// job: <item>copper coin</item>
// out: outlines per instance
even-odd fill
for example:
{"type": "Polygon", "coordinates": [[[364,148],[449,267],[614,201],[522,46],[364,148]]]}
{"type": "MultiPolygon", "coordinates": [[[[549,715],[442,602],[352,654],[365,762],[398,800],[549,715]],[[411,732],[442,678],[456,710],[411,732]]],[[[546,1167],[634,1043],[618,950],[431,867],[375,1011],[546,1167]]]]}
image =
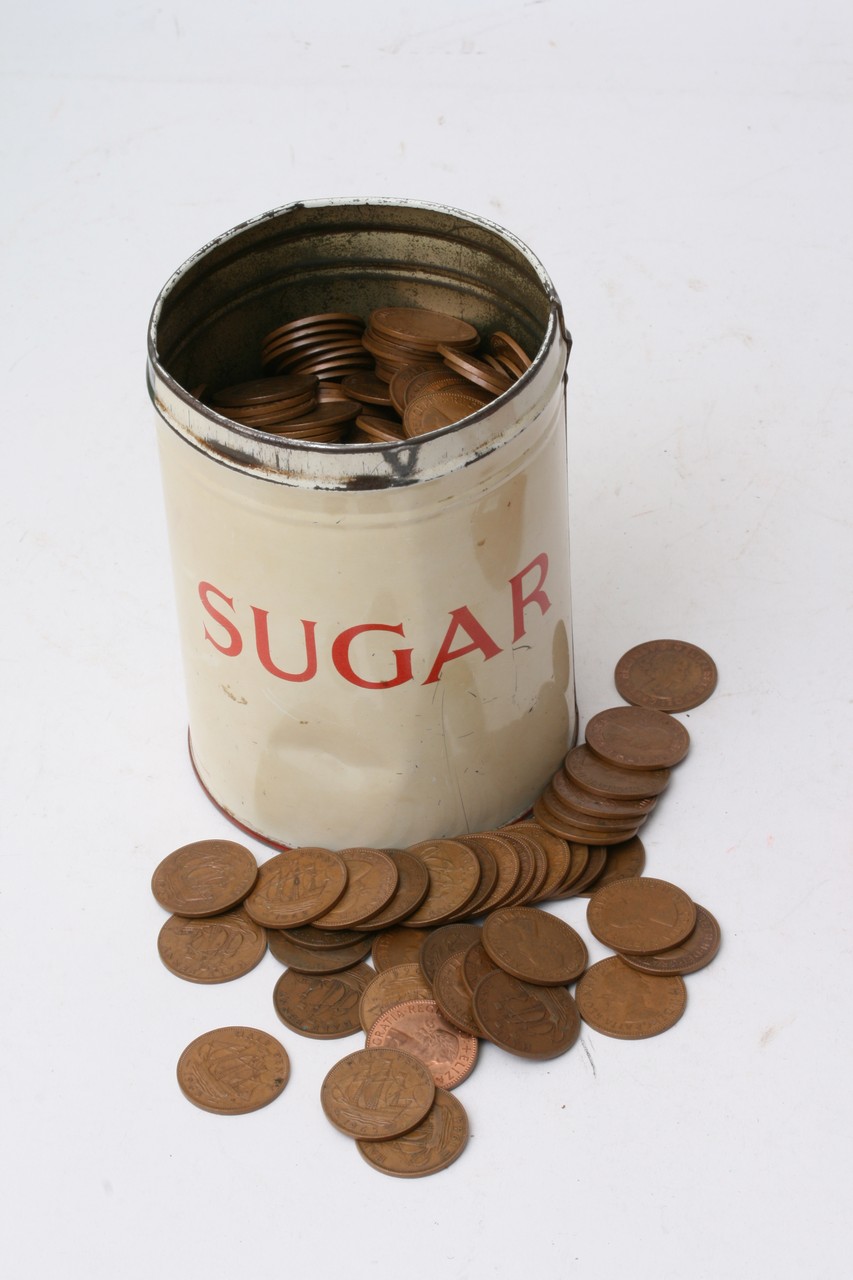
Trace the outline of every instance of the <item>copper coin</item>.
{"type": "Polygon", "coordinates": [[[640,799],[659,795],[666,787],[670,778],[670,769],[636,771],[624,769],[609,764],[596,755],[584,744],[569,752],[564,762],[565,773],[578,785],[593,794],[624,799],[640,799]]]}
{"type": "Polygon", "coordinates": [[[410,1053],[426,1065],[437,1087],[451,1089],[462,1083],[468,1076],[476,1063],[479,1040],[456,1027],[445,1018],[433,999],[403,1001],[384,1011],[377,1019],[367,1036],[368,1048],[389,1047],[410,1053]]]}
{"type": "MultiPolygon", "coordinates": [[[[552,896],[558,900],[574,895],[574,886],[584,878],[590,859],[590,853],[589,846],[584,843],[569,841],[568,845],[571,855],[571,861],[569,869],[563,882],[552,892],[552,896]]],[[[598,868],[597,874],[602,868],[598,868]]]]}
{"type": "Polygon", "coordinates": [[[611,832],[600,830],[593,831],[575,825],[555,816],[545,803],[541,796],[534,804],[533,809],[534,815],[543,827],[570,842],[585,843],[594,838],[595,842],[602,845],[620,843],[632,837],[638,829],[638,825],[626,830],[622,828],[611,832]]]}
{"type": "Polygon", "coordinates": [[[466,952],[456,952],[445,959],[435,975],[433,986],[434,998],[440,1010],[453,1025],[475,1037],[480,1037],[482,1033],[473,1013],[471,993],[464,979],[462,968],[466,952]]]}
{"type": "Polygon", "coordinates": [[[651,976],[632,969],[618,955],[599,962],[588,969],[579,982],[576,991],[577,1004],[582,1018],[592,1028],[611,1037],[630,1040],[650,1037],[666,1031],[681,1017],[686,1006],[686,988],[681,976],[651,976]]]}
{"type": "Polygon", "coordinates": [[[371,952],[371,941],[368,936],[355,943],[335,948],[308,948],[293,942],[283,930],[269,930],[269,948],[274,957],[282,964],[303,974],[324,974],[340,972],[362,962],[371,952]]]}
{"type": "Polygon", "coordinates": [[[479,343],[479,334],[473,325],[444,313],[423,308],[381,307],[373,311],[370,316],[370,327],[392,339],[434,350],[441,342],[459,347],[468,346],[476,347],[479,343]]]}
{"type": "Polygon", "coordinates": [[[467,1115],[463,1106],[453,1094],[437,1088],[433,1105],[422,1122],[402,1136],[381,1141],[357,1140],[357,1148],[365,1160],[376,1169],[391,1176],[410,1178],[427,1176],[444,1170],[458,1158],[467,1143],[469,1132],[467,1115]]]}
{"type": "Polygon", "coordinates": [[[428,980],[432,983],[438,970],[448,957],[458,951],[464,951],[471,945],[480,940],[481,927],[473,924],[457,923],[433,929],[421,947],[419,958],[420,965],[428,980]]]}
{"type": "Polygon", "coordinates": [[[277,981],[273,994],[275,1012],[282,1022],[300,1034],[312,1039],[335,1039],[347,1036],[361,1030],[358,1011],[362,992],[375,975],[370,966],[362,963],[337,973],[322,975],[304,974],[288,968],[277,981]]]}
{"type": "Polygon", "coordinates": [[[524,843],[533,861],[533,874],[523,893],[518,895],[513,894],[504,905],[508,906],[525,905],[538,898],[543,886],[548,878],[549,870],[549,862],[541,842],[523,831],[517,829],[509,838],[524,843]]]}
{"type": "Polygon", "coordinates": [[[332,312],[297,318],[279,326],[268,334],[264,340],[265,344],[279,336],[307,329],[341,325],[354,328],[360,328],[364,326],[364,320],[359,316],[351,313],[332,312]]]}
{"type": "MultiPolygon", "coordinates": [[[[519,865],[519,875],[511,893],[500,903],[501,907],[519,904],[524,901],[533,887],[541,868],[541,864],[534,851],[535,846],[521,835],[513,835],[508,828],[504,830],[503,838],[514,846],[518,855],[519,865]]],[[[538,857],[542,857],[540,849],[538,857]]],[[[492,910],[497,909],[493,905],[492,910]]]]}
{"type": "Polygon", "coordinates": [[[329,849],[315,847],[300,847],[275,856],[260,866],[255,887],[246,902],[246,909],[253,919],[271,928],[285,928],[309,923],[328,910],[340,898],[346,886],[347,870],[342,860],[329,849]]]}
{"type": "Polygon", "coordinates": [[[653,955],[621,955],[624,960],[631,968],[650,975],[683,975],[696,972],[711,962],[719,949],[721,937],[719,924],[709,911],[696,904],[696,924],[693,930],[681,944],[666,951],[653,955]]]}
{"type": "Polygon", "coordinates": [[[478,893],[473,900],[479,915],[501,906],[512,893],[521,873],[521,866],[518,850],[509,839],[504,839],[498,831],[497,832],[472,833],[464,838],[470,846],[472,842],[483,843],[494,859],[497,867],[497,877],[491,893],[483,901],[478,893]]]}
{"type": "Polygon", "coordinates": [[[419,843],[409,847],[409,851],[422,859],[429,873],[430,887],[424,902],[406,921],[404,927],[417,927],[444,923],[447,917],[457,912],[468,903],[475,894],[479,881],[479,861],[470,848],[457,841],[446,839],[438,839],[419,843]]]}
{"type": "Polygon", "coordinates": [[[608,852],[608,847],[596,845],[586,847],[587,856],[585,865],[581,874],[572,881],[566,892],[560,895],[563,898],[573,897],[584,893],[587,887],[595,882],[605,869],[608,852]]]}
{"type": "Polygon", "coordinates": [[[389,855],[378,849],[361,847],[354,847],[338,851],[338,856],[345,865],[347,872],[347,883],[344,892],[331,909],[314,921],[316,927],[331,930],[359,925],[384,909],[394,896],[398,880],[397,866],[389,855]]]}
{"type": "Polygon", "coordinates": [[[194,919],[173,915],[163,924],[158,939],[158,951],[165,966],[174,974],[189,981],[205,984],[213,984],[233,980],[251,971],[264,956],[267,945],[267,931],[251,919],[244,910],[238,909],[219,916],[194,919]]]}
{"type": "Polygon", "coordinates": [[[388,443],[395,443],[407,439],[402,424],[399,424],[364,414],[360,414],[356,420],[356,426],[361,430],[368,441],[376,441],[388,443]]]}
{"type": "Polygon", "coordinates": [[[346,930],[326,931],[309,924],[299,927],[276,930],[300,947],[307,949],[335,950],[369,940],[369,935],[359,930],[346,930]]]}
{"type": "Polygon", "coordinates": [[[321,1103],[324,1113],[334,1126],[349,1136],[367,1139],[393,1139],[412,1129],[422,1121],[432,1106],[435,1095],[435,1084],[429,1071],[422,1062],[411,1055],[392,1048],[368,1048],[351,1054],[339,1062],[327,1073],[321,1088],[321,1103]]]}
{"type": "Polygon", "coordinates": [[[420,948],[429,935],[429,929],[398,927],[379,934],[374,940],[372,957],[377,973],[395,965],[419,961],[420,948]]]}
{"type": "Polygon", "coordinates": [[[407,436],[414,437],[434,431],[456,423],[480,410],[491,401],[492,397],[487,392],[480,392],[472,387],[470,390],[449,387],[423,394],[407,403],[403,419],[407,436]]]}
{"type": "Polygon", "coordinates": [[[402,417],[407,404],[422,394],[443,389],[447,387],[465,387],[465,379],[449,370],[445,364],[414,370],[410,367],[399,372],[392,381],[389,389],[392,395],[402,396],[402,408],[397,407],[402,417]]]}
{"type": "Polygon", "coordinates": [[[223,415],[255,430],[276,433],[276,429],[302,419],[313,411],[317,404],[316,397],[312,396],[261,412],[238,409],[223,411],[223,415]]]}
{"type": "Polygon", "coordinates": [[[211,399],[211,407],[226,407],[230,408],[251,407],[259,407],[273,403],[304,400],[316,390],[316,379],[306,376],[286,375],[284,376],[263,378],[232,385],[217,392],[211,399]]]}
{"type": "Polygon", "coordinates": [[[342,380],[342,386],[351,393],[352,397],[364,403],[389,407],[392,403],[388,386],[368,370],[361,373],[349,375],[342,380]]]}
{"type": "Polygon", "coordinates": [[[546,1060],[567,1052],[577,1040],[581,1023],[574,1001],[565,986],[538,986],[521,981],[500,968],[482,978],[476,987],[472,998],[475,1016],[485,1035],[500,1047],[514,1054],[531,1059],[546,1060]]]}
{"type": "Polygon", "coordinates": [[[592,794],[576,784],[562,768],[551,780],[548,789],[560,802],[578,813],[605,819],[638,819],[646,817],[656,805],[657,797],[647,797],[640,800],[625,800],[617,798],[592,794]]]}
{"type": "Polygon", "coordinates": [[[605,863],[600,873],[583,888],[577,891],[583,895],[591,895],[599,888],[615,880],[630,877],[641,876],[645,863],[645,849],[639,837],[635,837],[623,843],[610,846],[605,849],[605,863]]]}
{"type": "Polygon", "coordinates": [[[646,770],[675,767],[686,755],[689,747],[689,734],[682,724],[664,712],[640,707],[629,706],[610,708],[595,715],[587,724],[585,736],[587,745],[604,760],[619,767],[646,770]]]}
{"type": "Polygon", "coordinates": [[[201,1109],[217,1114],[230,1115],[246,1114],[269,1104],[284,1090],[289,1077],[289,1058],[283,1047],[275,1038],[260,1030],[251,1027],[231,1026],[208,1031],[193,1041],[181,1054],[177,1068],[178,1084],[188,1100],[201,1109]]]}
{"type": "MultiPolygon", "coordinates": [[[[487,974],[500,967],[494,963],[479,941],[464,952],[462,967],[462,977],[471,995],[480,981],[487,974]]],[[[482,1034],[481,1030],[478,1034],[482,1034]]]]}
{"type": "Polygon", "coordinates": [[[502,331],[495,331],[490,338],[490,345],[493,352],[500,357],[510,357],[513,362],[525,370],[531,366],[532,362],[523,349],[510,335],[502,331]]]}
{"type": "Polygon", "coordinates": [[[458,373],[467,381],[492,393],[497,396],[509,389],[513,381],[504,371],[496,372],[492,367],[469,354],[455,353],[452,348],[442,345],[438,349],[446,366],[452,371],[458,373]]]}
{"type": "Polygon", "coordinates": [[[432,988],[419,963],[413,962],[389,967],[376,975],[362,993],[359,1008],[359,1020],[364,1031],[368,1032],[380,1014],[393,1005],[408,999],[433,999],[432,988]]]}
{"type": "Polygon", "coordinates": [[[685,892],[669,882],[646,877],[617,880],[599,889],[590,900],[587,910],[587,919],[590,930],[597,939],[616,951],[640,954],[654,954],[682,943],[693,929],[696,921],[696,906],[685,892]]]}
{"type": "Polygon", "coordinates": [[[241,903],[252,889],[258,876],[258,865],[248,848],[229,840],[212,839],[199,841],[182,846],[164,858],[154,871],[151,884],[153,894],[159,904],[171,913],[192,918],[222,914],[241,903]]]}
{"type": "Polygon", "coordinates": [[[585,969],[588,958],[587,948],[579,934],[559,917],[536,908],[512,907],[491,914],[484,923],[482,941],[483,947],[494,962],[511,975],[525,982],[550,986],[564,985],[575,980],[585,969]]]}
{"type": "Polygon", "coordinates": [[[569,874],[572,858],[571,847],[568,841],[547,831],[536,821],[523,821],[513,825],[521,832],[539,844],[545,855],[548,867],[546,878],[534,898],[530,899],[530,903],[549,900],[558,890],[569,874]]]}
{"type": "Polygon", "coordinates": [[[707,653],[693,644],[675,640],[657,640],[638,645],[627,652],[618,662],[615,673],[615,681],[618,692],[628,703],[665,712],[684,711],[700,705],[712,695],[717,683],[717,667],[707,653]]]}
{"type": "Polygon", "coordinates": [[[480,880],[473,898],[465,905],[460,913],[465,919],[469,919],[480,914],[481,904],[485,903],[490,896],[497,882],[498,874],[498,866],[494,855],[483,840],[475,840],[459,835],[458,840],[472,850],[477,858],[480,865],[480,880]]]}
{"type": "Polygon", "coordinates": [[[555,818],[574,829],[592,833],[602,831],[608,834],[621,830],[635,830],[645,819],[645,815],[627,819],[623,816],[609,817],[599,817],[575,810],[561,800],[550,787],[546,787],[540,798],[543,806],[555,818]]]}
{"type": "Polygon", "coordinates": [[[428,893],[430,881],[426,866],[420,859],[406,850],[384,850],[386,854],[393,859],[398,875],[397,887],[391,899],[383,909],[363,923],[362,928],[370,932],[391,927],[408,918],[416,908],[420,906],[428,893]]]}

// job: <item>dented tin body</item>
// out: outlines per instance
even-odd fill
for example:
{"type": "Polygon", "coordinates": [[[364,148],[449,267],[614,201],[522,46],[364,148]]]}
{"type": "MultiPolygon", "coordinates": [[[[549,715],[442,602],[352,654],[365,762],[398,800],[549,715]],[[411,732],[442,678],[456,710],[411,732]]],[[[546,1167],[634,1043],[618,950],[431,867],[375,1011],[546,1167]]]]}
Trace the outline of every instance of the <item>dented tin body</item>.
{"type": "Polygon", "coordinates": [[[558,300],[540,264],[527,249],[500,228],[448,209],[397,201],[329,201],[291,206],[245,224],[203,249],[170,279],[154,308],[149,339],[149,385],[155,405],[187,688],[192,759],[200,780],[216,803],[241,825],[274,844],[393,846],[500,825],[526,811],[576,737],[569,574],[564,372],[570,348],[558,300]],[[536,356],[532,368],[507,394],[463,422],[407,443],[346,446],[289,441],[228,422],[191,395],[202,383],[215,388],[255,376],[262,335],[290,318],[332,310],[368,312],[379,305],[425,306],[459,315],[486,333],[504,328],[536,356]]]}

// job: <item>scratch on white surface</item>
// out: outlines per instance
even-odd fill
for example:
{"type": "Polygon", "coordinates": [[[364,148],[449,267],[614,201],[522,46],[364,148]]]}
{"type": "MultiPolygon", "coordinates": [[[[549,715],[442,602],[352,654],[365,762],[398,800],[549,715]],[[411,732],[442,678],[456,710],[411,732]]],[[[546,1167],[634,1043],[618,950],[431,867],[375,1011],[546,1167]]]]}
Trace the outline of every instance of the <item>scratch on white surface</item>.
{"type": "Polygon", "coordinates": [[[581,1046],[586,1056],[594,1078],[597,1078],[597,1073],[592,1053],[586,1042],[585,1038],[581,1035],[580,1042],[581,1046]]]}
{"type": "Polygon", "coordinates": [[[768,1047],[776,1037],[780,1031],[791,1025],[796,1019],[796,1015],[792,1015],[778,1023],[772,1024],[766,1028],[759,1039],[759,1047],[763,1049],[768,1047]]]}

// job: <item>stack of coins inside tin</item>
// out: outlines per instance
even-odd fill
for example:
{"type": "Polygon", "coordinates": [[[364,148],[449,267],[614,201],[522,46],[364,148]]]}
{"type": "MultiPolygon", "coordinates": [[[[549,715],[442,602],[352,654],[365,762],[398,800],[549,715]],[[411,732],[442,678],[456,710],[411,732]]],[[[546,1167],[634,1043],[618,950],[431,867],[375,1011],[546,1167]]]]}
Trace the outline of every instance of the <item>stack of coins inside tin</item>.
{"type": "MultiPolygon", "coordinates": [[[[710,963],[721,937],[715,918],[673,883],[643,876],[644,849],[636,833],[689,745],[687,731],[669,714],[704,702],[716,684],[716,668],[705,652],[681,641],[655,641],[628,652],[617,667],[617,688],[631,705],[602,712],[588,722],[586,744],[574,749],[536,802],[533,819],[488,832],[422,841],[404,849],[302,847],[275,855],[259,867],[249,849],[228,840],[199,841],[170,853],[153,874],[152,888],[159,903],[173,913],[160,930],[158,950],[168,969],[191,982],[217,983],[247,974],[269,950],[285,968],[272,993],[274,1013],[291,1031],[320,1040],[364,1034],[365,1047],[332,1066],[321,1088],[321,1106],[332,1124],[356,1140],[362,1156],[378,1170],[401,1177],[422,1176],[447,1167],[462,1151],[469,1131],[465,1110],[451,1092],[472,1073],[482,1040],[524,1058],[546,1060],[565,1054],[577,1040],[582,1020],[608,1037],[637,1039],[661,1033],[679,1021],[687,1001],[683,977],[710,963]],[[588,947],[576,930],[540,904],[582,895],[590,898],[586,920],[593,936],[616,953],[587,969],[588,947]]],[[[208,1111],[236,1114],[263,1106],[283,1091],[289,1074],[289,1057],[277,1039],[255,1028],[227,1027],[208,1032],[185,1049],[177,1071],[185,1096],[208,1111]]]]}
{"type": "Polygon", "coordinates": [[[496,330],[483,345],[477,329],[466,321],[424,307],[382,307],[371,312],[366,325],[358,315],[340,312],[323,313],[286,322],[266,335],[259,354],[259,378],[218,389],[197,388],[196,395],[221,415],[259,432],[320,443],[350,443],[398,442],[445,427],[480,410],[511,388],[532,364],[524,349],[509,334],[496,330]]]}

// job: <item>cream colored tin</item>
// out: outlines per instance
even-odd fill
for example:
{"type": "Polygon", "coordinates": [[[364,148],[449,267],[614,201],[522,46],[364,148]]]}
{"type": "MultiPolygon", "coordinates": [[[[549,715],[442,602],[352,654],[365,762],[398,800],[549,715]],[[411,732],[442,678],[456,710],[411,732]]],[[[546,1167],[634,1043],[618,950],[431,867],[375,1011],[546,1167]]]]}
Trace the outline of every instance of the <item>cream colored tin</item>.
{"type": "Polygon", "coordinates": [[[149,337],[149,387],[155,404],[188,696],[191,751],[198,777],[216,803],[244,828],[276,844],[403,846],[421,839],[489,828],[525,813],[576,737],[570,606],[564,377],[570,343],[552,284],[531,252],[501,228],[453,210],[410,202],[338,200],[294,205],[242,225],[201,250],[165,285],[153,312],[149,337]],[[422,305],[460,315],[485,333],[504,328],[536,355],[532,368],[507,394],[461,423],[406,443],[345,446],[290,442],[228,422],[192,396],[202,383],[214,388],[255,376],[261,335],[292,317],[331,310],[368,312],[378,305],[422,305]]]}

